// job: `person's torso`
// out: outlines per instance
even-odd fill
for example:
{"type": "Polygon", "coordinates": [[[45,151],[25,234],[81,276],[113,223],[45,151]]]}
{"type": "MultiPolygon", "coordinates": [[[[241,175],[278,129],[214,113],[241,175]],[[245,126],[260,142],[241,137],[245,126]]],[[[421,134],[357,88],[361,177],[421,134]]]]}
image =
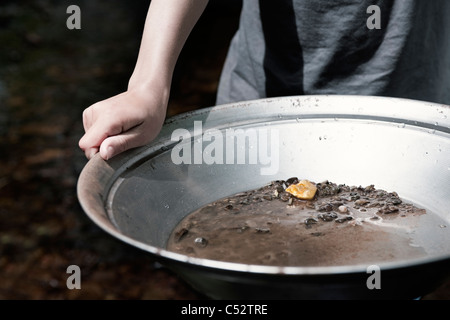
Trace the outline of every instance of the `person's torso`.
{"type": "MultiPolygon", "coordinates": [[[[230,56],[224,71],[234,73],[228,79],[229,92],[243,90],[246,86],[235,87],[233,81],[248,84],[250,98],[307,94],[352,94],[397,96],[446,103],[450,103],[449,79],[450,75],[450,24],[447,18],[450,11],[450,0],[356,0],[334,1],[312,0],[244,0],[239,30],[232,43],[230,56]]],[[[236,92],[234,100],[243,98],[243,93],[236,92]]]]}

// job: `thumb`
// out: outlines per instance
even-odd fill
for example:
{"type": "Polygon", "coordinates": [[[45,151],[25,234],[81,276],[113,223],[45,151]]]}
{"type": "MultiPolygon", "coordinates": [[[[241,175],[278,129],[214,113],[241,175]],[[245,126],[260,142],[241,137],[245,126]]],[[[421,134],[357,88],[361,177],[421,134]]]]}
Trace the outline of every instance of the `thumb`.
{"type": "Polygon", "coordinates": [[[130,138],[125,134],[121,134],[119,135],[111,136],[105,139],[102,143],[99,150],[100,154],[100,155],[103,159],[108,160],[115,156],[116,155],[128,149],[129,149],[130,141],[129,143],[130,138]]]}
{"type": "Polygon", "coordinates": [[[140,146],[144,144],[144,141],[142,141],[142,134],[139,134],[133,130],[131,131],[122,133],[118,135],[111,136],[105,139],[102,143],[99,151],[100,155],[103,159],[108,160],[117,155],[123,152],[132,148],[140,146]]]}

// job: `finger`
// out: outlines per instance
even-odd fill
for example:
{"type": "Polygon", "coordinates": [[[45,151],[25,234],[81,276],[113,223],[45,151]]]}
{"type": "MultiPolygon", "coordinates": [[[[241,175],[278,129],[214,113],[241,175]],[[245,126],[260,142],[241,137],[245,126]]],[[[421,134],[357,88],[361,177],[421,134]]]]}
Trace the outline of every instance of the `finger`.
{"type": "Polygon", "coordinates": [[[93,116],[92,107],[89,107],[84,110],[82,114],[82,119],[83,125],[85,132],[88,131],[92,124],[93,120],[93,116]]]}
{"type": "Polygon", "coordinates": [[[100,147],[100,156],[106,160],[110,159],[118,154],[130,149],[144,145],[149,139],[146,135],[142,134],[139,127],[135,127],[135,128],[117,135],[107,137],[102,143],[100,147]]]}
{"type": "Polygon", "coordinates": [[[85,150],[85,154],[86,158],[90,160],[91,159],[99,152],[99,148],[90,148],[85,150]]]}
{"type": "Polygon", "coordinates": [[[120,134],[122,131],[122,127],[119,125],[115,125],[108,122],[108,118],[93,124],[80,140],[79,145],[81,149],[86,150],[93,148],[99,148],[103,141],[109,136],[120,134]]]}

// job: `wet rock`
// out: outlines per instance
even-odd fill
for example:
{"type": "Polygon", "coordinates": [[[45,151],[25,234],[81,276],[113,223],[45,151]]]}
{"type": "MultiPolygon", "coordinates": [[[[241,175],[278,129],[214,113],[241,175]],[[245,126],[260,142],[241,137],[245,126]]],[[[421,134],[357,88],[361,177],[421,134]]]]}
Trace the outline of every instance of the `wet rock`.
{"type": "Polygon", "coordinates": [[[316,210],[320,212],[331,212],[333,209],[333,205],[332,205],[329,203],[325,203],[323,204],[319,204],[316,206],[316,210]]]}
{"type": "Polygon", "coordinates": [[[370,201],[365,199],[359,199],[355,201],[355,205],[360,206],[364,206],[369,203],[370,203],[370,201]]]}
{"type": "Polygon", "coordinates": [[[245,199],[241,201],[240,204],[245,205],[249,205],[251,201],[249,199],[245,199]]]}
{"type": "Polygon", "coordinates": [[[368,208],[380,207],[384,205],[383,204],[377,201],[373,201],[375,202],[372,202],[366,205],[367,209],[368,208]]]}
{"type": "Polygon", "coordinates": [[[345,217],[342,217],[335,220],[336,223],[343,223],[348,221],[353,220],[353,217],[349,216],[345,217]]]}
{"type": "Polygon", "coordinates": [[[285,184],[287,187],[293,184],[298,184],[299,182],[298,178],[297,177],[293,177],[288,179],[285,181],[285,184]]]}
{"type": "Polygon", "coordinates": [[[326,222],[332,221],[337,218],[338,218],[338,215],[336,213],[332,212],[328,213],[326,213],[320,214],[318,216],[318,218],[324,221],[328,221],[326,222]]]}
{"type": "Polygon", "coordinates": [[[389,198],[386,202],[391,204],[394,205],[399,205],[403,202],[402,201],[400,198],[396,197],[393,197],[389,198]]]}
{"type": "Polygon", "coordinates": [[[340,186],[336,185],[338,184],[327,182],[329,181],[326,181],[324,182],[319,183],[316,185],[317,189],[317,193],[319,197],[325,197],[334,195],[338,194],[341,190],[340,186]]]}
{"type": "Polygon", "coordinates": [[[307,228],[311,228],[311,226],[318,223],[318,220],[314,218],[310,217],[312,218],[309,218],[305,219],[304,223],[307,228]]]}
{"type": "Polygon", "coordinates": [[[288,200],[292,197],[291,196],[288,192],[282,192],[282,194],[281,192],[279,196],[280,200],[281,200],[285,202],[290,201],[288,200]]]}
{"type": "Polygon", "coordinates": [[[360,195],[356,192],[351,192],[350,195],[350,199],[351,201],[355,201],[359,199],[360,199],[360,195]]]}
{"type": "Polygon", "coordinates": [[[380,214],[390,214],[399,212],[399,208],[398,207],[387,205],[389,206],[382,207],[384,208],[379,209],[377,213],[380,214]]]}
{"type": "Polygon", "coordinates": [[[201,237],[196,237],[198,238],[195,238],[194,242],[197,247],[203,248],[207,246],[208,242],[205,238],[201,237]]]}

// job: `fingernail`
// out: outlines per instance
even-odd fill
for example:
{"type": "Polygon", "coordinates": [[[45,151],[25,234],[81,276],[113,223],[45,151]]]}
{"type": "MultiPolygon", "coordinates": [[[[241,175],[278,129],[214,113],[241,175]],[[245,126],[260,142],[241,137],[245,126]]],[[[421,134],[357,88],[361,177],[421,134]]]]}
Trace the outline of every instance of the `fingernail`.
{"type": "Polygon", "coordinates": [[[114,150],[112,146],[108,146],[106,150],[106,160],[107,160],[113,157],[114,153],[114,150]]]}

